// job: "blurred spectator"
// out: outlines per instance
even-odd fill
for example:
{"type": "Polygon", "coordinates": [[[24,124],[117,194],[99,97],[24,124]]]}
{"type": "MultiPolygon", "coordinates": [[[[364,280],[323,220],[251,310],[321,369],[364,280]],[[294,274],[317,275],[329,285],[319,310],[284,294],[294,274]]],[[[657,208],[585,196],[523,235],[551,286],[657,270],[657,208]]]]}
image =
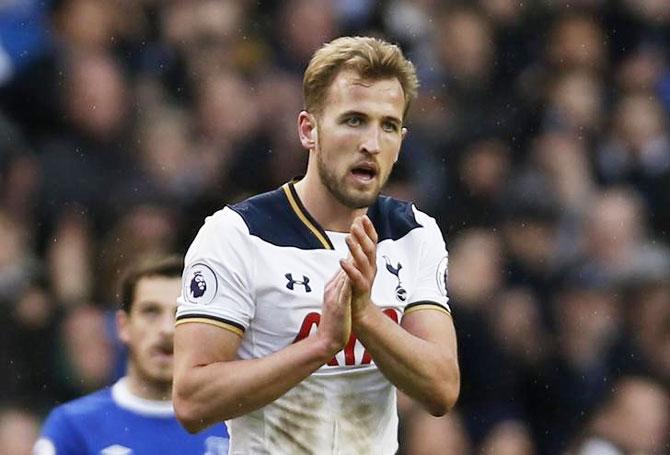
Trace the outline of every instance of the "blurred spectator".
{"type": "Polygon", "coordinates": [[[548,93],[549,97],[545,111],[545,128],[549,130],[567,131],[581,138],[588,138],[599,130],[601,126],[604,100],[604,90],[602,81],[585,71],[575,71],[563,73],[556,77],[548,93]]]}
{"type": "Polygon", "coordinates": [[[0,453],[16,455],[28,455],[32,454],[32,447],[39,434],[39,421],[38,416],[22,407],[14,406],[4,406],[0,408],[0,453]]]}
{"type": "Polygon", "coordinates": [[[501,205],[502,217],[501,227],[507,252],[506,257],[507,282],[512,285],[529,286],[537,295],[545,308],[550,293],[554,288],[557,274],[565,258],[562,255],[559,231],[559,207],[554,193],[547,180],[535,170],[520,174],[512,179],[498,201],[501,205]]]}
{"type": "Polygon", "coordinates": [[[585,434],[572,453],[579,455],[617,455],[629,453],[649,454],[666,453],[670,446],[670,395],[659,384],[644,378],[636,377],[624,377],[613,386],[609,397],[594,415],[586,429],[585,434]]]}
{"type": "Polygon", "coordinates": [[[125,184],[132,170],[131,157],[127,147],[126,127],[129,121],[128,88],[119,66],[109,55],[97,54],[74,54],[71,60],[66,79],[66,91],[64,95],[64,112],[69,124],[69,128],[43,143],[40,157],[42,178],[41,210],[42,222],[49,226],[57,225],[63,209],[67,207],[80,211],[91,220],[95,229],[102,229],[108,215],[106,211],[110,201],[106,191],[125,184]]]}
{"type": "Polygon", "coordinates": [[[460,222],[462,226],[480,226],[491,227],[499,221],[498,198],[507,185],[511,166],[511,154],[505,143],[499,140],[492,138],[476,141],[462,154],[458,169],[458,181],[454,193],[452,201],[456,201],[460,199],[460,203],[454,203],[448,213],[460,222]]]}
{"type": "Polygon", "coordinates": [[[555,332],[555,348],[552,355],[546,357],[541,366],[535,370],[528,393],[530,413],[530,423],[541,437],[537,442],[541,453],[560,453],[572,434],[584,425],[584,417],[602,397],[614,375],[612,358],[615,354],[623,320],[620,302],[610,283],[605,277],[589,271],[577,269],[566,276],[563,286],[553,302],[553,324],[555,332]],[[562,403],[556,407],[550,403],[562,403]]]}
{"type": "Polygon", "coordinates": [[[275,44],[279,46],[277,53],[279,60],[279,65],[289,70],[301,70],[308,62],[313,52],[324,43],[329,41],[338,35],[338,26],[332,2],[325,0],[290,0],[281,3],[280,9],[277,13],[276,29],[274,30],[275,44]]]}
{"type": "Polygon", "coordinates": [[[556,202],[562,211],[566,221],[573,222],[583,216],[585,211],[594,195],[596,189],[589,157],[587,143],[576,135],[563,132],[549,132],[537,136],[530,151],[533,164],[543,176],[550,190],[557,198],[556,202]]]}
{"type": "Polygon", "coordinates": [[[56,336],[59,320],[57,303],[51,296],[43,284],[38,282],[26,282],[24,287],[14,299],[12,307],[6,303],[0,322],[0,373],[3,377],[3,386],[0,392],[0,400],[20,400],[32,402],[32,408],[40,411],[50,406],[49,401],[58,397],[58,391],[53,379],[54,365],[53,350],[53,341],[56,336]],[[34,397],[41,397],[37,401],[34,397]]]}
{"type": "Polygon", "coordinates": [[[107,277],[104,281],[99,281],[96,294],[97,300],[106,306],[113,305],[116,300],[115,294],[121,274],[131,264],[139,258],[145,256],[152,256],[173,251],[181,232],[179,223],[176,217],[175,210],[158,203],[147,203],[129,207],[127,211],[123,213],[102,239],[99,251],[97,267],[97,274],[107,277]]]}
{"type": "Polygon", "coordinates": [[[23,291],[37,275],[39,264],[38,260],[31,248],[30,232],[9,214],[0,208],[0,302],[10,305],[23,291]]]}
{"type": "Polygon", "coordinates": [[[56,37],[60,40],[62,45],[79,52],[103,52],[115,48],[127,36],[138,32],[142,16],[138,13],[136,3],[124,0],[112,2],[97,0],[63,0],[54,11],[53,20],[56,37]]]}
{"type": "Polygon", "coordinates": [[[625,294],[628,301],[627,316],[632,344],[630,347],[631,351],[623,366],[634,372],[651,374],[666,384],[670,384],[670,255],[667,250],[661,253],[650,254],[645,258],[632,266],[622,279],[626,290],[625,294]]]}
{"type": "Polygon", "coordinates": [[[53,242],[49,245],[46,257],[50,279],[54,295],[62,304],[75,304],[89,301],[92,296],[93,284],[92,256],[94,247],[87,219],[71,212],[64,212],[53,236],[53,242]]]}
{"type": "Polygon", "coordinates": [[[71,309],[64,317],[59,335],[58,346],[59,363],[56,367],[55,379],[57,383],[61,400],[65,401],[89,393],[110,383],[112,379],[114,356],[111,340],[112,336],[108,329],[103,311],[90,305],[83,305],[71,309]]]}
{"type": "Polygon", "coordinates": [[[27,224],[34,223],[35,209],[39,184],[39,175],[38,164],[28,143],[16,124],[10,121],[0,109],[0,208],[12,214],[14,219],[27,224]]]}
{"type": "Polygon", "coordinates": [[[644,190],[648,184],[645,180],[666,172],[670,169],[670,142],[667,132],[667,115],[656,99],[644,94],[624,96],[619,102],[614,114],[610,140],[599,150],[598,159],[598,169],[603,179],[607,182],[626,182],[640,184],[644,190]]]}
{"type": "Polygon", "coordinates": [[[603,69],[607,62],[607,55],[602,28],[594,17],[588,14],[580,13],[576,14],[569,14],[559,17],[551,29],[548,41],[547,56],[548,62],[552,69],[562,71],[580,69],[590,71],[597,71],[603,69]]]}
{"type": "Polygon", "coordinates": [[[586,261],[598,272],[614,276],[624,271],[629,261],[646,248],[654,248],[648,242],[643,203],[638,194],[630,188],[621,187],[609,189],[601,193],[594,198],[586,216],[584,253],[586,261]]]}
{"type": "Polygon", "coordinates": [[[535,453],[535,449],[531,434],[528,428],[522,422],[514,421],[506,421],[497,425],[487,436],[481,446],[479,453],[483,454],[508,455],[531,455],[535,453]]]}

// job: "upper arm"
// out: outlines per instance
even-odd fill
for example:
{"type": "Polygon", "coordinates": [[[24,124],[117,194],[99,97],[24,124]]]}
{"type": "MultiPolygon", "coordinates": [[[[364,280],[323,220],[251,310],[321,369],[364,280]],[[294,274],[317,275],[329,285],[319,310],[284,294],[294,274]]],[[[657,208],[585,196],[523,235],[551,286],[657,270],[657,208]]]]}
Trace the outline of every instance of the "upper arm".
{"type": "Polygon", "coordinates": [[[234,332],[211,324],[195,322],[190,322],[177,325],[174,336],[175,382],[182,378],[191,368],[208,365],[215,363],[235,360],[241,341],[240,335],[234,332]]]}
{"type": "Polygon", "coordinates": [[[441,351],[455,360],[457,353],[457,342],[455,330],[450,308],[447,287],[448,263],[448,255],[444,238],[435,220],[424,213],[415,208],[415,215],[423,227],[422,234],[420,240],[418,263],[415,285],[401,321],[401,326],[410,333],[420,338],[439,346],[441,351]]]}
{"type": "Polygon", "coordinates": [[[450,311],[447,287],[448,261],[448,254],[442,234],[434,219],[415,209],[415,214],[422,227],[415,246],[417,265],[414,281],[405,311],[424,302],[436,305],[448,312],[450,311]]]}
{"type": "Polygon", "coordinates": [[[229,209],[224,209],[208,219],[192,243],[185,257],[185,267],[182,279],[182,292],[178,299],[177,320],[178,326],[185,325],[185,329],[180,328],[179,332],[196,332],[201,336],[200,332],[216,338],[218,334],[227,339],[227,331],[231,331],[241,336],[247,328],[255,313],[254,278],[253,245],[249,238],[246,226],[238,214],[229,209]],[[208,323],[214,326],[207,329],[197,330],[189,326],[200,326],[207,327],[208,323]]]}
{"type": "Polygon", "coordinates": [[[430,308],[414,311],[404,315],[401,321],[401,325],[405,330],[413,335],[438,346],[442,352],[449,355],[450,358],[457,359],[457,342],[454,324],[451,315],[447,311],[441,310],[436,306],[434,310],[430,308]]]}

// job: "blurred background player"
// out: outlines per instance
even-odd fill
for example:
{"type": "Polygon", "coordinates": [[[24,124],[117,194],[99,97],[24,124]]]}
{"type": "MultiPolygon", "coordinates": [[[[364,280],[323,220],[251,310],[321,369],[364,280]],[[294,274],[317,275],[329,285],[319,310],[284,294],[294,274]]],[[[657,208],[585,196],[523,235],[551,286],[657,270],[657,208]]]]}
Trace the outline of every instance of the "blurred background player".
{"type": "Polygon", "coordinates": [[[126,374],[112,386],[57,407],[52,411],[44,424],[41,435],[34,448],[35,455],[119,453],[158,453],[165,454],[204,453],[211,455],[227,454],[228,436],[225,425],[219,424],[196,436],[186,434],[175,418],[171,399],[173,363],[173,339],[176,303],[181,281],[182,262],[174,256],[140,262],[125,275],[121,285],[121,308],[116,315],[119,337],[129,350],[126,374]]]}

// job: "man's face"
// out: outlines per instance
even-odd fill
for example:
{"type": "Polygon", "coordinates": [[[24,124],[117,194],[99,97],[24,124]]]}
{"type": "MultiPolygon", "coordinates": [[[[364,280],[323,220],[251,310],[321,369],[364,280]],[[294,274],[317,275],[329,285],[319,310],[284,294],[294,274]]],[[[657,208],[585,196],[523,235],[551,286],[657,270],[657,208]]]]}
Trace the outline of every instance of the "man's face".
{"type": "Polygon", "coordinates": [[[342,71],[336,76],[328,90],[322,111],[316,118],[317,141],[315,149],[315,155],[320,180],[337,201],[351,209],[360,209],[372,204],[386,182],[397,159],[405,132],[402,123],[405,102],[402,88],[397,78],[374,80],[363,80],[354,71],[342,71]]]}
{"type": "Polygon", "coordinates": [[[173,364],[173,339],[175,319],[176,301],[180,291],[181,279],[156,276],[143,277],[138,281],[130,314],[120,311],[118,315],[119,334],[121,339],[129,349],[129,374],[137,374],[142,382],[147,382],[157,384],[168,384],[172,382],[173,364]]]}

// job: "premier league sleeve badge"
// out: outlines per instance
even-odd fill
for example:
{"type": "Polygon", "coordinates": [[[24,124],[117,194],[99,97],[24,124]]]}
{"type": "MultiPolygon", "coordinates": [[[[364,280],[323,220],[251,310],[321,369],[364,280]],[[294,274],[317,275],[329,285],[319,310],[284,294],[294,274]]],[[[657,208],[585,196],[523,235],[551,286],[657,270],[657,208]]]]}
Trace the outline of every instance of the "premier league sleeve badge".
{"type": "Polygon", "coordinates": [[[192,304],[206,305],[212,302],[217,293],[218,287],[218,282],[215,274],[210,267],[202,263],[197,263],[190,266],[185,274],[183,294],[186,300],[192,304]]]}

